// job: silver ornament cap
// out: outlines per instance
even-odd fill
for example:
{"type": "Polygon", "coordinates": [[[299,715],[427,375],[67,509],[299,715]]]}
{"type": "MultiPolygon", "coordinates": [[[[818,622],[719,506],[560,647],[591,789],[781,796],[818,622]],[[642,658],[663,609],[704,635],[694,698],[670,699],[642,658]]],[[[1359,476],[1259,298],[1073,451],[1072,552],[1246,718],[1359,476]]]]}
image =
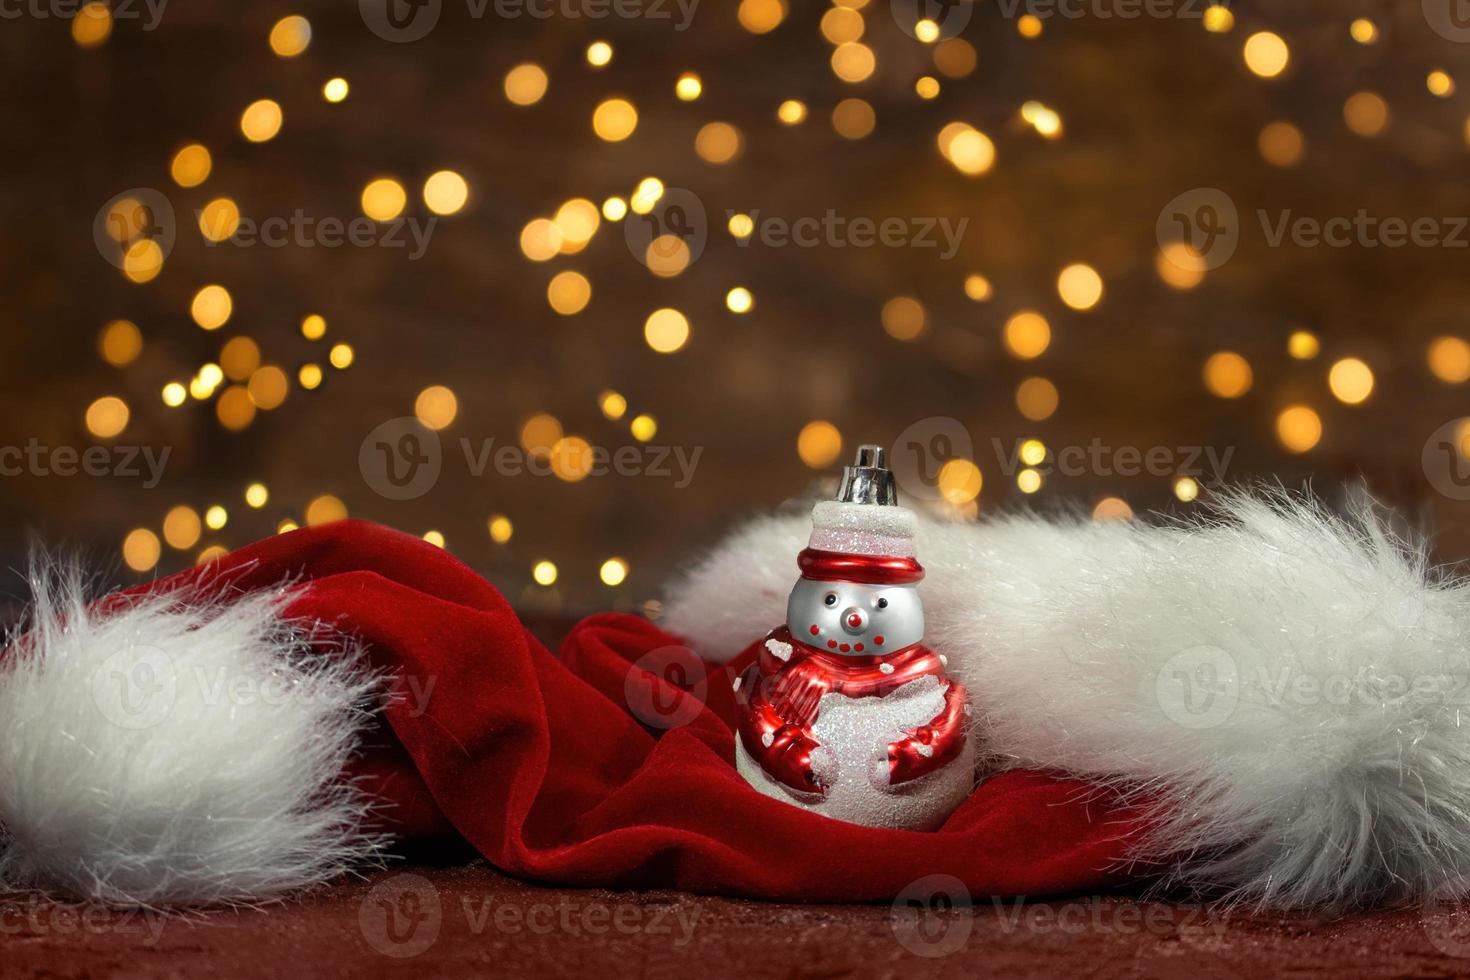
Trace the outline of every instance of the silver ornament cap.
{"type": "Polygon", "coordinates": [[[859,445],[853,464],[845,466],[835,500],[839,502],[888,506],[897,506],[897,496],[894,475],[888,467],[887,452],[883,447],[875,444],[859,445]]]}

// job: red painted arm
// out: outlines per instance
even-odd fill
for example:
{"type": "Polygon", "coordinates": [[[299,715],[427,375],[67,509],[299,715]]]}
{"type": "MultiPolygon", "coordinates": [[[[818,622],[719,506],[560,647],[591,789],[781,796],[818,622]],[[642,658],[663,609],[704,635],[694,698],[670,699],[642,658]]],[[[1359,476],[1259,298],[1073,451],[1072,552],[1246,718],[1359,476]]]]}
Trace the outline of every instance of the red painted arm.
{"type": "Polygon", "coordinates": [[[810,735],[810,724],[815,719],[806,717],[787,717],[792,713],[789,705],[786,716],[773,704],[770,694],[785,663],[764,649],[759,662],[748,668],[741,680],[741,693],[746,699],[739,712],[738,733],[744,749],[769,776],[798,793],[825,793],[827,789],[813,766],[813,754],[821,745],[810,735]]]}
{"type": "Polygon", "coordinates": [[[959,684],[951,682],[946,689],[944,709],[927,724],[914,729],[908,737],[890,744],[888,748],[889,785],[898,785],[937,771],[958,756],[964,745],[966,734],[965,706],[967,701],[965,689],[959,684]]]}

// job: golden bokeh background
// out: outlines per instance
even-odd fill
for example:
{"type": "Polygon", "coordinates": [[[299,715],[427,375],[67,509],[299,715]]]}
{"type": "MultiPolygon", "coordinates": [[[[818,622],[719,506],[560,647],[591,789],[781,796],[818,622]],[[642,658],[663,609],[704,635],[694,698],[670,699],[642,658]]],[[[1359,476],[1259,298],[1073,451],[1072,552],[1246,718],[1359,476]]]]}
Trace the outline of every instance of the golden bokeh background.
{"type": "Polygon", "coordinates": [[[1202,507],[1220,482],[1310,483],[1329,498],[1355,480],[1431,530],[1441,557],[1470,555],[1458,470],[1470,441],[1467,245],[1470,47],[1425,4],[1272,2],[1241,9],[1192,0],[968,3],[540,0],[239,4],[201,0],[161,8],[88,2],[73,16],[34,5],[0,36],[11,79],[6,293],[0,445],[46,450],[4,476],[5,555],[19,565],[32,532],[106,557],[126,582],[177,569],[273,533],[350,516],[385,522],[454,551],[524,607],[565,614],[610,607],[656,611],[659,585],[738,518],[807,492],[864,441],[920,448],[930,508],[965,517],[1021,506],[1073,509],[1100,520],[1202,507]],[[391,419],[415,419],[417,448],[437,439],[440,474],[426,490],[397,498],[364,475],[365,440],[391,419]],[[143,475],[57,475],[58,450],[103,447],[114,468],[135,446],[169,454],[155,485],[143,475]],[[598,459],[622,451],[665,474],[602,473],[598,459]],[[531,459],[538,473],[495,471],[501,450],[531,459]],[[392,32],[433,13],[433,27],[410,41],[392,32]],[[1430,467],[1438,438],[1459,455],[1430,467]]]}

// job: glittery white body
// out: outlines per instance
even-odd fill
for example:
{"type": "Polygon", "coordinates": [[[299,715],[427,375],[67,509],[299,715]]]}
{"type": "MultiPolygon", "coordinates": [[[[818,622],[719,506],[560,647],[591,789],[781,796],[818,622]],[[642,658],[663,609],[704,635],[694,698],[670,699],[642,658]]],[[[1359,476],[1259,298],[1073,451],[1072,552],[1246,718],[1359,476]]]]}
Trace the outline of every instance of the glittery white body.
{"type": "Polygon", "coordinates": [[[873,763],[889,742],[902,738],[902,730],[925,724],[943,709],[943,687],[935,677],[920,677],[884,697],[852,698],[830,693],[821,700],[813,735],[834,756],[839,776],[825,798],[800,799],[769,777],[737,742],[737,769],[752,786],[767,796],[840,820],[872,827],[919,830],[934,830],[963,802],[973,788],[975,763],[973,740],[968,740],[961,755],[943,769],[895,788],[877,788],[870,779],[873,763]]]}

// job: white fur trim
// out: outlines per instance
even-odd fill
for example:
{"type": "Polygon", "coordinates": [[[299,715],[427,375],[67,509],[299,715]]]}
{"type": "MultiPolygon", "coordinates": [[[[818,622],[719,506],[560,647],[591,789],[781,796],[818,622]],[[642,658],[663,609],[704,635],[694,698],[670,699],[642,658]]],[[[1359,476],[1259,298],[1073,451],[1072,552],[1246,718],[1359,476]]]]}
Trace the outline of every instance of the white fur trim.
{"type": "Polygon", "coordinates": [[[340,777],[366,717],[363,711],[376,686],[355,656],[331,657],[307,648],[304,628],[281,620],[282,595],[249,595],[232,599],[139,598],[121,611],[102,613],[88,607],[74,573],[57,585],[50,574],[36,574],[34,614],[0,666],[0,886],[37,888],[79,899],[149,906],[257,902],[326,880],[378,853],[380,842],[362,832],[368,802],[340,777]]]}
{"type": "MultiPolygon", "coordinates": [[[[983,747],[1012,765],[1063,769],[1167,802],[1168,822],[1139,850],[1138,857],[1173,862],[1174,880],[1214,894],[1276,906],[1348,906],[1470,894],[1470,722],[1470,585],[1430,572],[1421,550],[1402,541],[1366,509],[1341,519],[1312,504],[1278,494],[1229,498],[1216,518],[1182,526],[1012,517],[963,526],[921,522],[918,538],[929,644],[949,654],[954,677],[967,685],[983,747]]],[[[759,519],[736,534],[673,592],[665,622],[707,655],[728,657],[783,617],[783,597],[794,577],[788,561],[805,528],[799,516],[759,519]]]]}

